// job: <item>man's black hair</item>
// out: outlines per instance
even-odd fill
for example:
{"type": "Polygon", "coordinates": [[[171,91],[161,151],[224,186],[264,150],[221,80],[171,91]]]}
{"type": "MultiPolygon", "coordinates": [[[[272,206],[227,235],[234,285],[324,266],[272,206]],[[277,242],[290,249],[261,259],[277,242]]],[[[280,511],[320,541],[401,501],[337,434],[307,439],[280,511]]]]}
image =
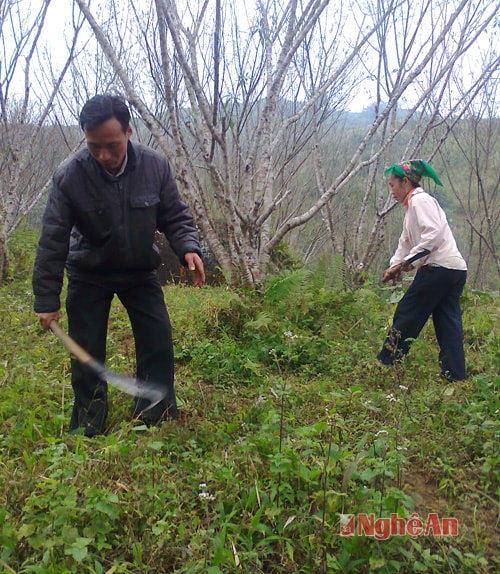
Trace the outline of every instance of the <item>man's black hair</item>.
{"type": "Polygon", "coordinates": [[[86,102],[81,111],[79,119],[82,130],[92,130],[106,121],[114,117],[120,122],[124,132],[128,129],[130,120],[130,111],[125,101],[121,96],[106,95],[97,95],[86,102]]]}

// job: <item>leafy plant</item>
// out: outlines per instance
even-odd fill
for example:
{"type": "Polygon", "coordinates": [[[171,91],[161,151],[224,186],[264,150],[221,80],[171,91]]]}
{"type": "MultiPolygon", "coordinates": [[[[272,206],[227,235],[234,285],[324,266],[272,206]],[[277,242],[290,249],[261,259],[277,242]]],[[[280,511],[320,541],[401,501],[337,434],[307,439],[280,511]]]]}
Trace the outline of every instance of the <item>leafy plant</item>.
{"type": "MultiPolygon", "coordinates": [[[[69,380],[69,358],[55,337],[40,331],[32,312],[29,279],[21,275],[2,287],[0,298],[5,332],[0,367],[0,571],[25,573],[250,572],[463,572],[496,572],[498,568],[499,417],[499,380],[490,343],[497,340],[498,297],[468,292],[463,300],[469,380],[450,384],[437,377],[437,350],[432,329],[426,329],[398,368],[381,367],[374,359],[392,314],[391,291],[368,283],[355,292],[331,286],[327,276],[302,270],[269,277],[261,293],[234,292],[218,286],[195,291],[181,286],[165,286],[165,295],[174,328],[177,368],[177,392],[183,422],[151,429],[130,420],[130,398],[110,388],[111,408],[106,435],[91,439],[66,433],[72,398],[69,380]],[[416,514],[424,520],[430,511],[459,519],[459,536],[391,536],[381,541],[370,535],[339,536],[342,515],[410,518],[416,514]]],[[[120,305],[114,303],[110,325],[109,360],[119,371],[134,371],[133,345],[126,316],[120,305]]]]}

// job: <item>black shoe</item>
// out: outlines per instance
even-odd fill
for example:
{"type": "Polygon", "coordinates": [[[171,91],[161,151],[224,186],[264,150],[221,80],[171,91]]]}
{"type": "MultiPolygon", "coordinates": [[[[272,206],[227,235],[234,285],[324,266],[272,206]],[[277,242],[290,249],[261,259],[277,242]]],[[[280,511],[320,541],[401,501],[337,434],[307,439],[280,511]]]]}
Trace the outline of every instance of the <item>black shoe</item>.
{"type": "Polygon", "coordinates": [[[144,412],[140,413],[136,418],[148,427],[159,426],[163,423],[169,421],[177,421],[179,417],[177,407],[170,407],[163,411],[160,416],[152,416],[152,413],[144,412]]]}
{"type": "Polygon", "coordinates": [[[449,382],[465,381],[467,377],[461,378],[459,378],[454,376],[448,371],[446,372],[441,372],[439,376],[443,379],[449,382]]]}
{"type": "Polygon", "coordinates": [[[98,435],[103,434],[103,430],[94,426],[95,425],[88,424],[78,427],[69,429],[70,434],[82,435],[88,438],[92,438],[98,435]]]}

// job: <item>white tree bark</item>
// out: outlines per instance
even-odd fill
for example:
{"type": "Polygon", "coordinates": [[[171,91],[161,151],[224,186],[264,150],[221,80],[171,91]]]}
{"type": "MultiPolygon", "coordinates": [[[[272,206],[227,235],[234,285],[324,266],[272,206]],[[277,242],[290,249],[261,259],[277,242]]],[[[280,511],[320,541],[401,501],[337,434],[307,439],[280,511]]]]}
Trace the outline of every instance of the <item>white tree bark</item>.
{"type": "MultiPolygon", "coordinates": [[[[99,13],[84,0],[74,0],[97,42],[96,68],[85,68],[91,57],[75,51],[72,67],[75,101],[100,88],[124,94],[154,141],[173,165],[181,191],[192,210],[203,237],[207,241],[229,283],[258,285],[267,271],[273,253],[285,238],[294,238],[310,256],[329,237],[333,251],[343,255],[351,271],[361,277],[376,262],[394,204],[382,180],[383,165],[418,155],[432,160],[450,139],[450,134],[498,68],[497,47],[493,42],[480,65],[470,70],[468,86],[458,81],[459,73],[498,16],[500,8],[487,0],[453,0],[439,3],[428,0],[343,0],[334,3],[323,0],[254,2],[244,8],[229,0],[194,0],[188,4],[168,0],[112,2],[99,13]],[[373,119],[347,154],[342,134],[342,112],[367,83],[375,87],[365,104],[373,104],[373,119]],[[300,230],[317,219],[325,228],[312,233],[314,246],[304,245],[300,230]],[[360,199],[356,206],[351,200],[353,193],[360,199]]],[[[56,100],[62,108],[70,106],[69,84],[61,84],[56,100]]]]}
{"type": "Polygon", "coordinates": [[[0,280],[5,280],[8,269],[8,239],[23,219],[28,214],[47,191],[53,169],[64,155],[62,140],[56,120],[49,121],[55,98],[74,55],[74,50],[81,25],[75,25],[72,43],[69,48],[66,60],[52,84],[46,98],[40,101],[39,94],[35,93],[33,65],[39,53],[40,36],[46,22],[50,0],[43,0],[38,12],[33,15],[25,13],[20,2],[5,0],[0,5],[0,42],[3,56],[0,60],[0,204],[0,280]],[[16,85],[19,75],[24,78],[16,85]]]}

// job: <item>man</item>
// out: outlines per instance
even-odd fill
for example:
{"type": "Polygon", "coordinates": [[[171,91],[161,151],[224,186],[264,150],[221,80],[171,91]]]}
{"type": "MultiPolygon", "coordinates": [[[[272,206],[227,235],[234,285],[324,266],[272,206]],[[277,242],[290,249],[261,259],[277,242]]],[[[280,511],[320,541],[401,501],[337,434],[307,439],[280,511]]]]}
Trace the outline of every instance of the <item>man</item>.
{"type": "MultiPolygon", "coordinates": [[[[43,219],[43,225],[33,272],[34,308],[44,330],[60,318],[60,296],[65,266],[68,280],[66,303],[69,334],[96,359],[104,363],[106,356],[106,336],[111,302],[115,293],[128,312],[136,346],[137,378],[163,387],[166,392],[165,400],[143,413],[149,402],[142,399],[136,401],[134,415],[142,418],[146,424],[158,424],[167,418],[176,419],[178,415],[174,387],[173,347],[170,322],[156,270],[161,260],[153,239],[157,230],[163,232],[182,263],[193,273],[193,285],[201,286],[205,279],[198,234],[192,217],[180,196],[168,162],[164,156],[145,146],[131,142],[130,111],[122,98],[98,94],[85,104],[80,115],[80,124],[86,139],[86,147],[67,160],[56,170],[43,219]]],[[[69,430],[82,429],[85,436],[93,436],[104,430],[107,413],[107,384],[72,359],[72,381],[75,397],[69,430]]]]}
{"type": "Polygon", "coordinates": [[[425,192],[418,184],[424,175],[432,179],[439,185],[443,185],[432,167],[424,160],[412,160],[389,166],[385,171],[394,198],[404,206],[405,212],[402,234],[396,251],[390,261],[390,266],[384,273],[383,282],[400,277],[402,272],[417,268],[414,280],[396,308],[392,326],[378,358],[383,364],[393,364],[409,351],[411,340],[417,337],[431,314],[440,349],[439,358],[442,376],[452,380],[464,380],[466,376],[461,313],[459,301],[466,280],[467,270],[466,263],[459,251],[443,210],[435,199],[425,192]]]}

